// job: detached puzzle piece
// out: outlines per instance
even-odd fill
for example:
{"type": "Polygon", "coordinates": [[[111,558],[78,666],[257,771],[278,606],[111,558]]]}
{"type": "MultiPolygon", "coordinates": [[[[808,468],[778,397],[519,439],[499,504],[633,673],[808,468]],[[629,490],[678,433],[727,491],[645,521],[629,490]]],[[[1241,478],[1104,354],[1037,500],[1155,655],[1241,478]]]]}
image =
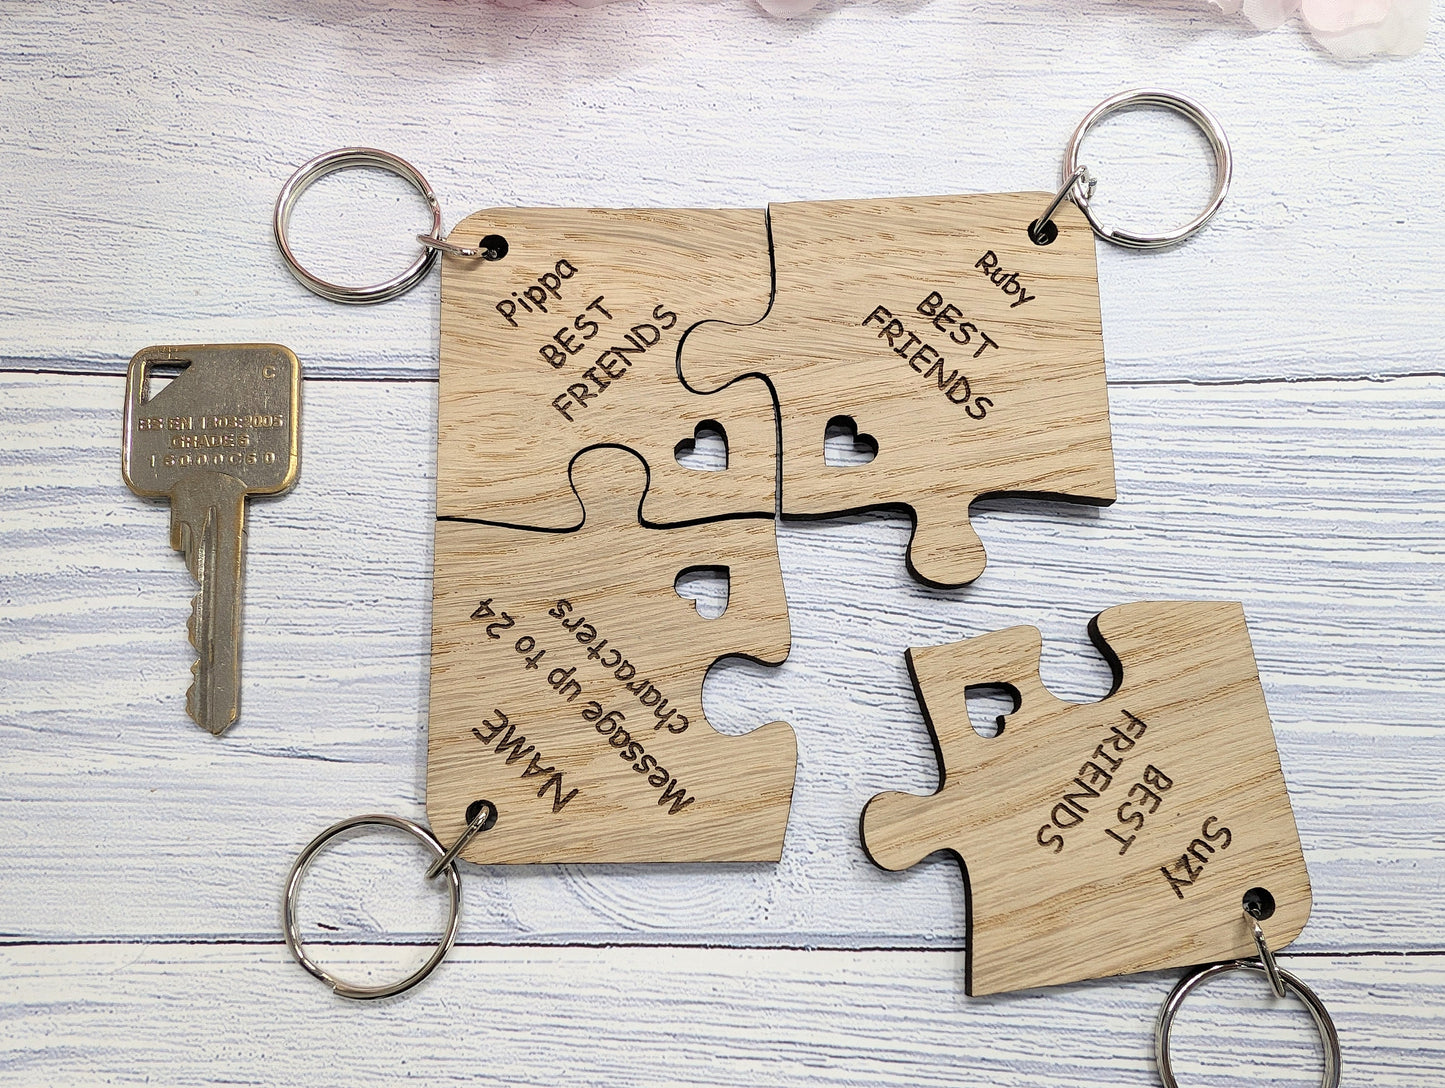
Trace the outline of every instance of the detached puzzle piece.
{"type": "Polygon", "coordinates": [[[679,378],[678,347],[690,329],[703,320],[750,322],[760,318],[768,307],[772,284],[765,214],[760,210],[500,209],[478,212],[456,226],[451,241],[504,253],[497,260],[444,258],[442,262],[437,497],[438,514],[556,531],[579,526],[583,512],[568,482],[568,468],[577,452],[598,445],[621,445],[636,452],[650,468],[650,485],[641,510],[647,524],[678,524],[735,515],[774,513],[777,487],[776,419],[771,392],[761,380],[746,380],[706,397],[687,388],[679,378]],[[676,458],[705,431],[722,431],[727,445],[726,468],[715,472],[683,467],[676,458]]]}
{"type": "Polygon", "coordinates": [[[877,507],[906,507],[915,517],[908,567],[920,580],[943,587],[968,583],[984,569],[984,548],[969,524],[968,507],[977,496],[1027,493],[1106,505],[1115,495],[1093,233],[1079,211],[1067,202],[1056,211],[1057,239],[1047,247],[1032,244],[1026,228],[1052,198],[1045,193],[779,204],[769,207],[775,284],[773,304],[763,321],[744,328],[705,323],[689,336],[682,353],[682,377],[694,388],[709,390],[746,373],[767,376],[777,394],[782,438],[782,513],[815,518],[877,507]],[[837,468],[824,462],[824,439],[831,426],[848,428],[877,454],[868,464],[837,468]]]}
{"type": "Polygon", "coordinates": [[[969,907],[967,991],[979,995],[1254,955],[1254,946],[1241,909],[1245,892],[1263,887],[1276,905],[1265,927],[1274,949],[1297,938],[1310,913],[1308,877],[1241,606],[1226,602],[1141,602],[1107,609],[1090,624],[1091,637],[1115,670],[1115,690],[1098,704],[1060,702],[1043,687],[1039,674],[1041,639],[1036,627],[1019,627],[908,653],[909,667],[940,757],[943,785],[931,798],[890,792],[873,797],[861,819],[865,849],[883,869],[904,869],[936,850],[952,850],[963,860],[969,907]],[[985,739],[973,730],[964,699],[967,687],[998,684],[1012,689],[1018,705],[995,738],[985,739]]]}
{"type": "Polygon", "coordinates": [[[429,822],[442,841],[456,841],[473,801],[488,799],[500,809],[496,830],[475,839],[463,855],[477,863],[776,861],[781,854],[797,760],[793,729],[777,721],[739,737],[715,733],[703,715],[701,696],[705,673],[721,656],[738,654],[776,665],[788,655],[790,632],[772,518],[746,518],[664,530],[638,523],[647,470],[630,451],[611,448],[584,452],[573,465],[572,479],[586,519],[574,532],[550,533],[438,518],[436,532],[427,796],[429,822]],[[699,568],[725,570],[729,593],[723,615],[707,620],[675,590],[678,573],[699,568]]]}

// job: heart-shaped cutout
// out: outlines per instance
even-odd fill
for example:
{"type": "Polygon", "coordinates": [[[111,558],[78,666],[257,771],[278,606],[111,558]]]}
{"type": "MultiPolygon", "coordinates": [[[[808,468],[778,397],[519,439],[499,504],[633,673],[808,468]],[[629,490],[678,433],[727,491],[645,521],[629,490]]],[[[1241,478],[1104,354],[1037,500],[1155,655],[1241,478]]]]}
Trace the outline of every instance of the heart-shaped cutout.
{"type": "Polygon", "coordinates": [[[1018,692],[1012,685],[1002,683],[989,683],[965,687],[965,702],[970,721],[976,733],[984,739],[991,739],[1001,734],[1004,730],[1007,717],[1019,709],[1022,701],[1018,692]]]}
{"type": "Polygon", "coordinates": [[[859,433],[856,420],[850,416],[836,416],[829,421],[825,429],[823,445],[825,466],[850,468],[868,464],[876,458],[879,448],[877,440],[871,435],[859,433]]]}
{"type": "Polygon", "coordinates": [[[693,437],[683,439],[676,444],[674,454],[677,463],[686,468],[698,471],[722,471],[728,467],[728,446],[726,433],[721,424],[713,420],[703,420],[696,425],[693,437]]]}
{"type": "Polygon", "coordinates": [[[679,572],[674,581],[675,591],[680,598],[693,601],[697,612],[703,619],[715,619],[723,616],[728,604],[730,584],[729,568],[725,566],[698,566],[686,568],[679,572]]]}

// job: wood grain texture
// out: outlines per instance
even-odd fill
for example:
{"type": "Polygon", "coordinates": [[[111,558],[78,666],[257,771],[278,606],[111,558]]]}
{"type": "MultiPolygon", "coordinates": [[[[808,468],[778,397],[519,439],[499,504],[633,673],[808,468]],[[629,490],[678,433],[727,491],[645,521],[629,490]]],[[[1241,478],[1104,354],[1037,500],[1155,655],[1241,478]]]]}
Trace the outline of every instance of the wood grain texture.
{"type": "Polygon", "coordinates": [[[475,247],[483,237],[502,237],[508,246],[501,260],[443,258],[437,475],[437,513],[529,528],[565,530],[581,525],[582,513],[567,477],[576,454],[598,444],[621,445],[639,454],[649,471],[641,514],[645,522],[671,524],[774,512],[777,480],[776,426],[772,396],[762,381],[742,381],[705,399],[678,379],[678,348],[698,321],[752,322],[765,313],[773,286],[763,211],[628,211],[585,209],[493,209],[472,214],[451,233],[453,243],[475,247]],[[674,453],[708,423],[727,437],[727,463],[714,471],[682,467],[674,453]]]}
{"type": "Polygon", "coordinates": [[[796,761],[796,739],[786,723],[773,722],[742,738],[718,735],[702,712],[703,677],[719,658],[732,654],[775,666],[787,658],[789,625],[773,520],[752,518],[670,529],[647,528],[638,522],[650,473],[636,453],[609,447],[582,453],[572,465],[571,485],[586,517],[575,532],[548,533],[437,519],[426,786],[430,827],[448,845],[461,837],[472,802],[488,799],[498,810],[497,827],[473,840],[462,856],[479,863],[776,861],[782,852],[796,761]],[[674,587],[688,570],[717,570],[728,578],[723,613],[707,618],[674,587]]]}
{"type": "MultiPolygon", "coordinates": [[[[1028,622],[1044,630],[1043,681],[1060,698],[1096,700],[1109,689],[1109,670],[1083,636],[1088,617],[1121,600],[1235,595],[1243,600],[1316,893],[1313,917],[1297,949],[1417,951],[1438,948],[1442,802],[1434,769],[1445,757],[1439,654],[1445,611],[1445,449],[1439,440],[1445,383],[1410,382],[1113,389],[1112,413],[1121,500],[1106,510],[1006,500],[976,504],[975,521],[998,562],[962,591],[922,588],[903,567],[907,522],[878,515],[777,527],[794,646],[778,669],[723,661],[703,685],[707,720],[727,734],[786,720],[797,734],[800,760],[782,862],[750,869],[599,867],[469,871],[467,939],[606,940],[838,946],[962,946],[966,910],[956,865],[941,860],[898,875],[877,871],[858,844],[857,814],[882,789],[926,793],[937,785],[937,763],[903,663],[903,651],[1028,622]]],[[[0,932],[39,939],[275,935],[277,893],[290,860],[311,836],[345,814],[376,810],[423,814],[432,558],[435,384],[306,382],[305,472],[289,497],[254,510],[249,541],[244,721],[217,744],[183,716],[191,653],[183,628],[192,584],[166,540],[167,509],[132,497],[120,479],[117,440],[123,379],[6,376],[0,406],[5,517],[0,524],[0,852],[29,878],[0,881],[0,932]]],[[[407,898],[388,912],[345,908],[357,873],[335,889],[346,934],[381,941],[417,933],[407,898]]],[[[407,860],[380,858],[377,873],[409,873],[407,860]]]]}
{"type": "Polygon", "coordinates": [[[772,304],[763,320],[747,326],[703,323],[682,347],[683,380],[704,391],[747,374],[763,374],[776,392],[781,440],[781,510],[785,516],[830,516],[887,506],[907,508],[917,523],[908,554],[909,569],[929,584],[957,587],[983,571],[984,549],[968,522],[968,506],[982,494],[1022,493],[1107,504],[1115,497],[1092,230],[1075,207],[1059,209],[1056,240],[1043,247],[1030,241],[1027,229],[1049,203],[1049,193],[1007,193],[988,196],[778,204],[769,206],[775,286],[772,304]],[[843,421],[876,455],[865,464],[834,465],[825,460],[824,437],[834,419],[843,421]]]}
{"type": "MultiPolygon", "coordinates": [[[[1164,973],[1038,992],[970,1000],[960,993],[961,956],[955,953],[822,952],[673,949],[457,949],[429,981],[399,998],[362,1004],[335,998],[276,946],[131,945],[0,948],[0,1013],[7,1027],[0,1049],[0,1084],[74,1085],[141,1082],[190,1085],[242,1082],[301,1088],[322,1084],[385,1085],[404,1079],[443,1085],[490,1083],[536,1086],[780,1085],[784,1088],[912,1088],[918,1086],[1144,1088],[1158,1084],[1151,1055],[1151,1019],[1175,977],[1164,973]]],[[[1409,1088],[1437,1082],[1445,1067],[1439,1024],[1445,975],[1438,957],[1400,957],[1385,975],[1378,960],[1285,956],[1281,963],[1307,980],[1331,1008],[1341,1035],[1346,1083],[1371,1088],[1409,1088]]],[[[1201,1088],[1234,1088],[1242,1068],[1267,1083],[1313,1085],[1320,1062],[1314,1033],[1298,1005],[1274,1003],[1257,979],[1206,988],[1185,1007],[1175,1036],[1181,1082],[1201,1088]]],[[[329,965],[358,978],[390,967],[367,950],[320,948],[329,965]]]]}
{"type": "MultiPolygon", "coordinates": [[[[902,664],[903,650],[1030,622],[1044,630],[1043,680],[1060,698],[1097,700],[1109,673],[1081,635],[1089,615],[1139,597],[1242,599],[1316,891],[1312,920],[1288,957],[1342,1019],[1348,1084],[1416,1086],[1441,1080],[1440,951],[1445,552],[1442,216],[1432,215],[1445,136],[1445,5],[1435,4],[1425,51],[1400,63],[1335,64],[1293,27],[1258,35],[1188,0],[1090,4],[1053,0],[836,0],[804,20],[772,20],[744,1],[507,7],[433,0],[309,5],[223,0],[198,13],[171,0],[6,6],[0,63],[0,714],[0,932],[48,943],[4,961],[0,1082],[21,1085],[104,1082],[363,1084],[491,1078],[503,1083],[1150,1084],[1146,1028],[1169,979],[1136,977],[974,1002],[961,997],[964,903],[956,866],[939,860],[899,875],[878,872],[858,847],[857,812],[880,789],[928,793],[938,770],[902,664]],[[971,513],[993,561],[966,591],[921,588],[904,570],[907,522],[880,514],[778,528],[794,649],[777,670],[724,660],[708,674],[703,705],[721,733],[787,719],[799,738],[798,778],[782,862],[760,867],[468,867],[464,941],[529,942],[519,949],[458,950],[430,987],[379,1010],[337,1005],[280,948],[276,898],[294,852],[340,815],[377,809],[423,816],[440,277],[387,307],[335,307],[305,292],[286,272],[267,230],[275,193],[299,162],[333,147],[370,143],[414,160],[439,191],[448,223],[478,207],[761,208],[771,203],[1048,189],[1076,119],[1121,86],[1183,90],[1219,114],[1237,155],[1233,190],[1208,231],[1164,254],[1097,250],[1119,500],[1106,511],[985,499],[971,513]],[[306,472],[294,495],[255,513],[249,542],[245,717],[219,745],[185,721],[187,573],[165,544],[167,511],[133,498],[120,483],[115,435],[126,359],[148,342],[283,342],[324,381],[307,383],[306,472]],[[857,948],[954,949],[919,959],[857,948]],[[764,953],[657,946],[768,945],[764,953]],[[551,947],[575,941],[621,944],[610,952],[551,947]]],[[[361,282],[404,267],[429,216],[402,182],[364,170],[319,182],[296,211],[295,240],[318,270],[361,282]]],[[[1100,127],[1086,146],[1102,212],[1138,228],[1183,220],[1207,194],[1207,150],[1179,121],[1137,113],[1100,127]]],[[[366,840],[315,873],[314,935],[382,942],[430,937],[414,856],[366,840]]],[[[1235,1085],[1242,1066],[1286,1081],[1304,1062],[1309,1029],[1296,1021],[1271,1053],[1219,1048],[1260,1015],[1242,990],[1202,1018],[1191,1083],[1235,1085]]]]}
{"type": "MultiPolygon", "coordinates": [[[[438,280],[391,305],[364,309],[328,305],[293,282],[269,238],[269,211],[286,176],[314,153],[359,143],[390,149],[417,163],[439,193],[449,224],[482,206],[760,208],[772,202],[1051,188],[1067,136],[1089,107],[1123,87],[1165,85],[1200,99],[1222,118],[1239,163],[1230,198],[1209,230],[1163,255],[1099,251],[1106,354],[1115,379],[1200,381],[1440,373],[1445,329],[1417,317],[1432,310],[1445,218],[1408,213],[1433,203],[1434,165],[1445,150],[1445,97],[1430,93],[1441,73],[1445,12],[1437,5],[1424,51],[1406,60],[1356,66],[1330,61],[1295,28],[1260,35],[1185,0],[1077,5],[1063,0],[840,1],[804,20],[772,20],[747,2],[613,3],[593,12],[547,1],[518,10],[417,0],[295,11],[284,4],[221,0],[203,21],[167,0],[112,6],[91,0],[66,6],[14,5],[6,14],[6,97],[0,261],[9,270],[0,318],[0,354],[8,365],[119,371],[138,346],[163,338],[193,342],[281,341],[296,350],[315,374],[435,374],[438,280]]],[[[1138,226],[1185,220],[1208,192],[1207,151],[1183,126],[1130,117],[1090,138],[1102,209],[1138,226]]],[[[295,217],[298,240],[324,269],[359,280],[405,267],[429,218],[402,186],[350,174],[307,195],[295,217]]]]}
{"type": "Polygon", "coordinates": [[[940,758],[940,790],[930,797],[894,792],[873,797],[860,820],[864,846],[874,861],[890,870],[908,869],[934,850],[951,849],[964,863],[968,895],[968,993],[979,995],[1141,971],[1252,957],[1256,952],[1241,902],[1249,889],[1264,888],[1273,896],[1267,927],[1271,947],[1282,948],[1298,936],[1310,914],[1310,884],[1242,609],[1236,602],[1140,602],[1105,609],[1090,625],[1091,635],[1115,671],[1115,690],[1098,703],[1081,705],[1058,700],[1039,678],[1041,638],[1037,627],[1012,627],[953,644],[910,649],[909,669],[940,758]],[[969,687],[1003,685],[1017,702],[991,739],[977,735],[966,702],[969,687]]]}

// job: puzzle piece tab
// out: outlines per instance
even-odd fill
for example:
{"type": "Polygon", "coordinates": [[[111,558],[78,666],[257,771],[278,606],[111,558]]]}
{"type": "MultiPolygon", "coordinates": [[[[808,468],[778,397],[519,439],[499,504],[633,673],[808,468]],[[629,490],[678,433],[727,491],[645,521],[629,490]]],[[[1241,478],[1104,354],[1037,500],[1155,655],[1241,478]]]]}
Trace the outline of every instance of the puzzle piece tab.
{"type": "Polygon", "coordinates": [[[678,347],[699,321],[748,322],[761,318],[768,305],[772,285],[765,217],[761,210],[502,209],[477,212],[454,228],[450,241],[502,254],[499,259],[443,257],[442,265],[437,493],[438,514],[531,528],[562,530],[578,526],[583,512],[568,482],[568,468],[577,452],[601,444],[621,445],[641,455],[651,473],[642,513],[650,524],[674,524],[775,510],[777,466],[775,413],[771,394],[763,382],[749,379],[705,397],[689,390],[678,377],[678,347]],[[708,471],[679,465],[676,450],[689,448],[701,430],[721,430],[727,442],[726,469],[708,471]]]}
{"type": "Polygon", "coordinates": [[[1059,237],[1047,247],[1032,244],[1026,228],[1051,199],[1047,193],[777,204],[770,207],[775,286],[773,305],[762,322],[744,327],[705,323],[689,336],[682,353],[682,376],[694,389],[713,389],[744,374],[766,375],[777,391],[782,439],[782,510],[785,516],[818,517],[877,507],[906,506],[916,518],[908,566],[922,581],[947,586],[968,583],[982,571],[986,556],[967,516],[971,501],[989,494],[1029,494],[1108,504],[1115,496],[1093,234],[1078,210],[1066,202],[1055,214],[1059,237]],[[844,467],[826,464],[823,443],[830,426],[848,428],[877,450],[872,462],[844,467]]]}
{"type": "Polygon", "coordinates": [[[1254,955],[1252,940],[1241,910],[1244,893],[1262,887],[1274,897],[1275,913],[1263,924],[1272,947],[1281,948],[1300,934],[1311,909],[1310,885],[1241,606],[1226,602],[1140,602],[1107,609],[1091,623],[1090,634],[1115,671],[1115,691],[1097,704],[1067,704],[1047,692],[1039,678],[1040,634],[1034,627],[1017,627],[948,645],[911,650],[907,660],[941,760],[942,787],[931,798],[889,792],[872,798],[861,819],[865,849],[885,869],[906,869],[936,850],[953,850],[963,861],[969,902],[968,993],[979,995],[1254,955]],[[969,686],[1010,687],[1019,704],[996,737],[984,739],[971,726],[965,700],[969,686]]]}
{"type": "Polygon", "coordinates": [[[701,700],[704,675],[720,657],[738,653],[774,665],[787,657],[790,633],[772,518],[747,518],[659,530],[638,524],[647,471],[630,451],[611,448],[584,452],[573,465],[572,479],[586,519],[574,532],[538,532],[443,518],[437,519],[427,789],[428,820],[442,842],[458,838],[474,800],[491,800],[501,813],[494,830],[473,840],[463,856],[478,863],[698,861],[776,861],[781,853],[796,764],[796,741],[791,727],[776,721],[740,737],[717,734],[704,717],[701,700]],[[723,615],[708,620],[675,589],[678,573],[699,568],[726,571],[729,591],[723,615]]]}

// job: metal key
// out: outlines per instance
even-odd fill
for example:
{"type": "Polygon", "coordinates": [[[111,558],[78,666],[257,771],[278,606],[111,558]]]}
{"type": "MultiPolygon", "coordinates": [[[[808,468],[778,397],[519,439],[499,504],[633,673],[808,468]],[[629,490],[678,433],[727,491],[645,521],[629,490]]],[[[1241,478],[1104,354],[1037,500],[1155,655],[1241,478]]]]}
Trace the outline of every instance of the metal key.
{"type": "Polygon", "coordinates": [[[294,485],[299,469],[300,363],[290,350],[275,344],[151,347],[135,355],[128,369],[122,465],[125,482],[137,495],[171,500],[171,546],[181,552],[198,586],[187,628],[197,655],[187,701],[188,715],[213,734],[222,734],[238,717],[246,500],[249,495],[284,493],[294,485]],[[159,389],[161,378],[172,379],[159,389]]]}

